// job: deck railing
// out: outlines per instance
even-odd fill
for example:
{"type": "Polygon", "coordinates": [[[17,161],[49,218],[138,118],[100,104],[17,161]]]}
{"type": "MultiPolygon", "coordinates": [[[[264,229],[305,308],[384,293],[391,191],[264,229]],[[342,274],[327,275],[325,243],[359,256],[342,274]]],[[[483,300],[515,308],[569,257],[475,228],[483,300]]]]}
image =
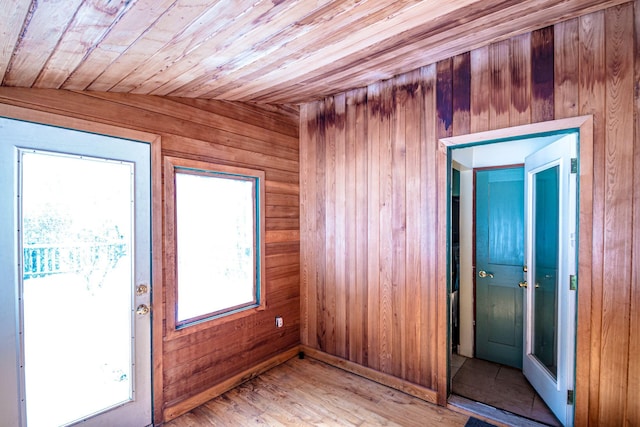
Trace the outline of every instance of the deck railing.
{"type": "Polygon", "coordinates": [[[99,267],[103,268],[108,265],[114,266],[120,258],[126,254],[128,244],[121,240],[109,242],[99,243],[83,243],[72,245],[33,244],[24,246],[23,257],[23,269],[24,279],[39,277],[44,277],[49,275],[67,273],[76,273],[84,271],[88,268],[99,267]]]}

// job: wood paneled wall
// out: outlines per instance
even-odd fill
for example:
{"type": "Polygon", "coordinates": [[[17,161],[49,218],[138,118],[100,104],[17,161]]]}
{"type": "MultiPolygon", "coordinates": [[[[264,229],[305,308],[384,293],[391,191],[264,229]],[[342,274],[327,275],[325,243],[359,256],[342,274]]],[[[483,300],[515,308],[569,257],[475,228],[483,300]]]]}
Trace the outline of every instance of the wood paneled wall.
{"type": "MultiPolygon", "coordinates": [[[[153,324],[161,326],[154,331],[154,363],[156,370],[154,378],[155,422],[162,422],[163,411],[262,363],[299,344],[299,277],[299,193],[298,110],[292,107],[263,107],[227,102],[163,98],[149,96],[29,89],[0,88],[0,103],[12,105],[98,123],[111,124],[159,135],[161,140],[161,154],[264,170],[266,175],[266,310],[254,315],[173,338],[166,337],[163,305],[173,303],[173,297],[164,294],[161,280],[153,283],[154,298],[153,313],[161,319],[153,324]],[[276,329],[274,322],[275,315],[283,315],[285,328],[276,329]]],[[[154,215],[163,215],[160,194],[154,194],[154,205],[161,208],[154,215]]]]}
{"type": "Polygon", "coordinates": [[[428,387],[433,387],[436,371],[435,353],[432,344],[436,330],[435,301],[435,268],[436,236],[428,230],[435,221],[435,187],[428,185],[435,177],[435,68],[431,67],[405,75],[396,81],[388,81],[301,107],[301,224],[302,288],[302,343],[332,354],[428,387]]]}
{"type": "Polygon", "coordinates": [[[593,173],[592,218],[579,224],[592,229],[593,244],[580,254],[587,259],[589,275],[580,278],[580,286],[590,289],[578,303],[576,425],[640,425],[640,191],[640,65],[640,0],[635,1],[496,43],[389,80],[301,106],[300,150],[301,220],[301,339],[303,344],[438,391],[439,402],[446,400],[446,309],[442,292],[446,292],[445,242],[436,240],[447,220],[436,216],[443,165],[437,160],[438,138],[588,114],[594,117],[593,173]]]}

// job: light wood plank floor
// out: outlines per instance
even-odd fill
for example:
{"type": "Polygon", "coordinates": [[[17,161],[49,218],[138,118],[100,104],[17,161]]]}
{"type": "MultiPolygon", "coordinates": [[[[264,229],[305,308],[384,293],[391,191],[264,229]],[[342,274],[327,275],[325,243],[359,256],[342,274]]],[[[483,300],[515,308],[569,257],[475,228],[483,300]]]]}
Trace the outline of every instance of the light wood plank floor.
{"type": "Polygon", "coordinates": [[[301,359],[295,358],[281,365],[168,423],[166,427],[227,426],[265,425],[270,426],[449,426],[464,426],[469,417],[429,403],[310,358],[301,359]]]}

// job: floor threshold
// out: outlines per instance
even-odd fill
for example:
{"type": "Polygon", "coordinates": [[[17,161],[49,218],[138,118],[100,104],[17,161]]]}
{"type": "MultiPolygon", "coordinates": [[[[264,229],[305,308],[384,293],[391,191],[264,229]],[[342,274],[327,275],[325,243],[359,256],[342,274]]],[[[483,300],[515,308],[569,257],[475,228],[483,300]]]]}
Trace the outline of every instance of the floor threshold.
{"type": "Polygon", "coordinates": [[[527,427],[548,427],[548,424],[543,424],[491,406],[460,396],[453,394],[448,398],[448,404],[472,413],[487,419],[494,420],[499,423],[510,426],[527,427]]]}

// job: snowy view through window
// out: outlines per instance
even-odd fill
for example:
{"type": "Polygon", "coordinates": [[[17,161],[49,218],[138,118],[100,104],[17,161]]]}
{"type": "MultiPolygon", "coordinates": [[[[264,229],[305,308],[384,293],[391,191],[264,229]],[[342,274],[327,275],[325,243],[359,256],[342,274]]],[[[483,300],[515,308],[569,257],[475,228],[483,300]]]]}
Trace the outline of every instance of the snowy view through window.
{"type": "Polygon", "coordinates": [[[132,300],[133,164],[100,160],[85,157],[67,156],[42,152],[24,151],[21,160],[21,190],[23,270],[25,382],[28,426],[33,427],[67,424],[131,399],[132,393],[132,300]]]}
{"type": "Polygon", "coordinates": [[[255,227],[254,204],[254,181],[229,177],[176,172],[177,287],[178,293],[177,322],[195,319],[230,308],[256,303],[255,277],[256,273],[254,239],[255,227]]]}

